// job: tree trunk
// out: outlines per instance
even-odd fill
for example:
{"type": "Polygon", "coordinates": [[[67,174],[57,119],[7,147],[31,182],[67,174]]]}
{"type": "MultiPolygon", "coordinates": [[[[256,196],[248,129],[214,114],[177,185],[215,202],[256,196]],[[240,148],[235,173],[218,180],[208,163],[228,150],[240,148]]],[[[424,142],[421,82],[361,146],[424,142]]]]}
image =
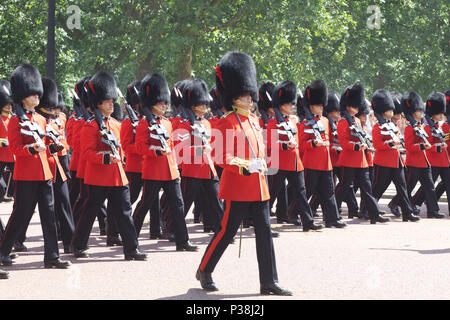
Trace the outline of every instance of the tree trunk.
{"type": "Polygon", "coordinates": [[[153,54],[152,52],[148,52],[145,58],[141,61],[137,70],[135,70],[135,73],[136,79],[141,80],[148,74],[151,73],[152,69],[151,65],[153,54]]]}
{"type": "Polygon", "coordinates": [[[191,73],[192,55],[192,45],[186,48],[185,53],[185,54],[181,56],[181,61],[179,71],[177,77],[177,81],[186,79],[190,77],[191,77],[191,73]]]}

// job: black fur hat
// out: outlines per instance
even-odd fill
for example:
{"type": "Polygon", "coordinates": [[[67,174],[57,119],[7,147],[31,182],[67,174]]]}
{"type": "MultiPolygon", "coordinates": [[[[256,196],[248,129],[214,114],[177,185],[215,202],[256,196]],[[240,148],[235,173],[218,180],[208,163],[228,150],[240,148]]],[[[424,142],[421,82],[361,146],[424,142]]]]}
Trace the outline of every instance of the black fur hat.
{"type": "Polygon", "coordinates": [[[54,80],[50,78],[46,77],[42,77],[42,84],[44,91],[39,104],[36,108],[54,109],[57,108],[58,104],[58,89],[56,84],[54,80]]]}
{"type": "Polygon", "coordinates": [[[90,107],[96,108],[102,101],[111,99],[115,102],[118,96],[116,81],[112,75],[104,71],[100,71],[95,74],[89,81],[86,81],[85,86],[87,89],[87,95],[90,107]]]}
{"type": "Polygon", "coordinates": [[[136,80],[137,81],[134,81],[127,86],[126,99],[128,103],[132,106],[134,106],[140,103],[139,94],[135,91],[140,89],[140,81],[136,80]]]}
{"type": "Polygon", "coordinates": [[[428,97],[426,103],[426,114],[430,116],[438,114],[445,113],[446,111],[446,99],[444,94],[440,92],[432,92],[428,97]]]}
{"type": "Polygon", "coordinates": [[[354,116],[358,117],[362,115],[369,115],[371,111],[370,102],[369,103],[366,99],[362,107],[358,108],[358,113],[354,116]]]}
{"type": "Polygon", "coordinates": [[[450,89],[445,92],[446,104],[446,113],[447,115],[450,114],[450,89]]]}
{"type": "Polygon", "coordinates": [[[85,76],[76,83],[74,89],[79,98],[80,98],[81,102],[82,105],[87,106],[88,104],[87,91],[87,87],[85,87],[85,83],[90,80],[90,76],[85,76]]]}
{"type": "Polygon", "coordinates": [[[12,95],[14,102],[19,103],[24,99],[32,95],[36,94],[41,98],[43,94],[43,90],[41,76],[39,72],[35,67],[30,64],[22,64],[15,69],[12,74],[11,79],[11,89],[12,95]]]}
{"type": "Polygon", "coordinates": [[[0,79],[0,111],[5,105],[10,104],[13,102],[11,95],[11,87],[9,81],[2,79],[0,79]]]}
{"type": "Polygon", "coordinates": [[[177,107],[181,106],[182,102],[182,98],[183,94],[182,94],[185,85],[188,80],[189,79],[187,79],[176,82],[170,93],[170,102],[172,107],[177,107]]]}
{"type": "Polygon", "coordinates": [[[163,102],[170,103],[170,93],[168,85],[166,78],[162,75],[158,73],[155,73],[146,75],[141,82],[141,87],[139,91],[139,95],[142,103],[144,107],[151,108],[159,102],[163,102]]]}
{"type": "Polygon", "coordinates": [[[295,105],[297,101],[297,92],[298,90],[296,85],[293,81],[285,80],[287,81],[282,81],[278,83],[276,87],[274,89],[272,95],[272,100],[273,106],[274,108],[278,108],[282,105],[287,103],[291,103],[295,105]]]}
{"type": "Polygon", "coordinates": [[[111,115],[113,118],[120,122],[123,120],[123,112],[122,108],[120,104],[116,102],[114,102],[113,107],[114,109],[112,114],[111,115]]]}
{"type": "Polygon", "coordinates": [[[395,108],[394,111],[394,115],[403,113],[403,110],[401,106],[402,94],[398,92],[391,92],[391,96],[392,96],[395,108]]]}
{"type": "Polygon", "coordinates": [[[414,91],[411,91],[404,94],[401,100],[401,104],[403,112],[406,114],[412,114],[417,111],[421,111],[420,110],[424,111],[424,105],[422,99],[418,93],[414,91]]]}
{"type": "Polygon", "coordinates": [[[385,112],[389,110],[395,110],[395,105],[392,96],[390,92],[384,89],[380,89],[376,90],[372,97],[371,101],[371,105],[374,112],[381,115],[385,112]]]}
{"type": "Polygon", "coordinates": [[[305,97],[307,104],[308,102],[308,107],[311,105],[321,105],[326,106],[327,104],[328,94],[328,90],[326,85],[323,81],[317,80],[315,80],[308,85],[305,90],[305,97]]]}
{"type": "Polygon", "coordinates": [[[217,91],[215,84],[211,89],[209,93],[212,98],[210,105],[211,110],[218,110],[222,108],[223,104],[223,103],[219,94],[218,89],[217,91]]]}
{"type": "Polygon", "coordinates": [[[259,89],[258,94],[258,101],[257,106],[258,104],[258,109],[266,111],[270,108],[273,107],[272,96],[275,86],[272,82],[268,81],[263,83],[262,84],[259,89]]]}
{"type": "Polygon", "coordinates": [[[336,91],[329,91],[328,94],[328,98],[327,103],[324,107],[324,113],[328,114],[328,113],[336,111],[340,111],[340,102],[339,93],[336,91]]]}
{"type": "Polygon", "coordinates": [[[223,99],[224,106],[230,111],[233,103],[232,100],[244,94],[250,94],[254,102],[258,102],[258,91],[255,65],[251,57],[244,53],[236,51],[225,53],[225,56],[220,60],[215,69],[216,73],[216,86],[220,95],[223,99]]]}
{"type": "Polygon", "coordinates": [[[347,87],[343,94],[342,94],[340,102],[341,110],[342,112],[346,110],[346,106],[350,106],[356,108],[364,108],[366,103],[365,101],[365,97],[364,88],[362,84],[354,84],[354,85],[347,87]]]}
{"type": "Polygon", "coordinates": [[[209,94],[207,84],[203,80],[199,79],[191,79],[185,83],[182,94],[183,95],[182,100],[182,107],[189,108],[193,106],[203,105],[204,104],[209,105],[212,99],[209,94]]]}
{"type": "Polygon", "coordinates": [[[299,93],[297,99],[296,108],[297,106],[297,114],[300,119],[302,119],[305,117],[305,113],[304,106],[307,105],[305,95],[305,91],[299,91],[299,93]]]}

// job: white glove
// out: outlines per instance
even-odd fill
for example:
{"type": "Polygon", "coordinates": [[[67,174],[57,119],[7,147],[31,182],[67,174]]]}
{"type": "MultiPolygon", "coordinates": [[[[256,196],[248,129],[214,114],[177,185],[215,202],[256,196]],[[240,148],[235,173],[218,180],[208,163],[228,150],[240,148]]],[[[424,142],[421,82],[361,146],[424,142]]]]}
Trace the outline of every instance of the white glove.
{"type": "Polygon", "coordinates": [[[257,159],[251,159],[249,162],[249,172],[252,173],[256,173],[256,172],[260,173],[264,173],[266,170],[267,166],[264,159],[259,159],[259,158],[257,159]]]}

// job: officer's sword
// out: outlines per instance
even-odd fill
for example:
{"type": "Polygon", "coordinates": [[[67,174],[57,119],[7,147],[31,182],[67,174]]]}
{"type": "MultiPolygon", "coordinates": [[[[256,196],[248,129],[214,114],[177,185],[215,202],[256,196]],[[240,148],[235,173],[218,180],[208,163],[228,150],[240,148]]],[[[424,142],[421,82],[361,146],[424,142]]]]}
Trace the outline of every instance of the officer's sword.
{"type": "Polygon", "coordinates": [[[8,193],[10,185],[12,173],[12,172],[10,169],[8,181],[5,193],[6,196],[8,196],[8,193]]]}

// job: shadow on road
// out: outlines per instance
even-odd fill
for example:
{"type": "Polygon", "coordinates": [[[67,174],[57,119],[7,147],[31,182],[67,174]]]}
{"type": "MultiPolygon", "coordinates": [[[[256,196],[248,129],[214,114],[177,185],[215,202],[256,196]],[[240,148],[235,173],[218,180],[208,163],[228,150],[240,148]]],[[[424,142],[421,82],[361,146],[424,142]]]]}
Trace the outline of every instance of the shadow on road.
{"type": "Polygon", "coordinates": [[[421,254],[450,254],[450,248],[442,249],[432,249],[426,250],[406,249],[386,248],[368,248],[371,250],[385,250],[390,251],[388,250],[397,251],[408,251],[415,252],[421,254]]]}
{"type": "Polygon", "coordinates": [[[191,288],[184,294],[177,295],[173,296],[159,298],[155,300],[212,300],[231,299],[244,298],[259,297],[260,295],[259,293],[251,294],[223,294],[208,292],[202,289],[198,288],[191,288]]]}

